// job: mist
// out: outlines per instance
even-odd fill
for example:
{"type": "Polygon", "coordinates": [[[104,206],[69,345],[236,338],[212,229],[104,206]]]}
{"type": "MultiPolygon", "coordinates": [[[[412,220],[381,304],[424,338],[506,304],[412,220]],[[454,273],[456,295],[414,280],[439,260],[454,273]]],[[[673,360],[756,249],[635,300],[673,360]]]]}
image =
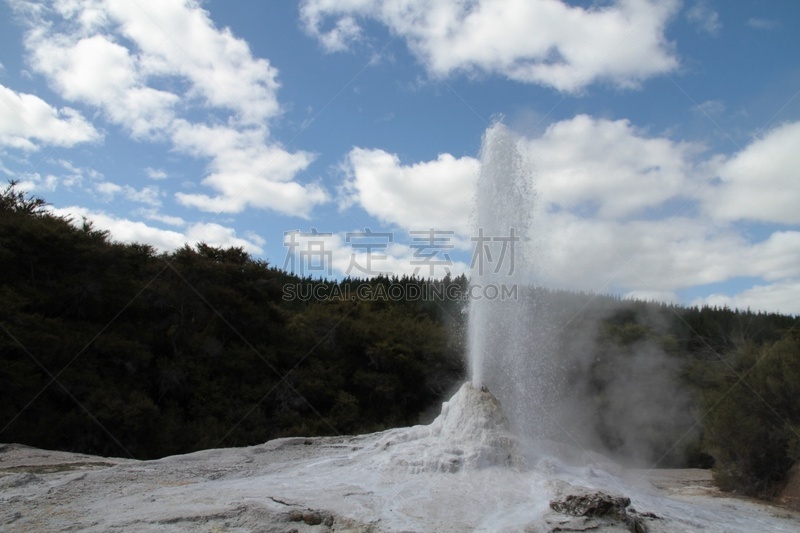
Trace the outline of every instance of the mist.
{"type": "Polygon", "coordinates": [[[627,467],[649,468],[683,466],[686,460],[686,446],[697,438],[699,430],[692,408],[692,396],[680,377],[683,362],[676,354],[676,339],[663,333],[669,329],[665,316],[640,302],[620,301],[614,298],[571,294],[533,289],[527,296],[527,307],[534,313],[529,317],[528,336],[534,342],[522,347],[530,374],[522,387],[534,389],[536,393],[526,392],[527,400],[537,402],[525,410],[510,413],[510,418],[528,440],[554,441],[580,450],[602,454],[627,467]],[[583,306],[576,311],[576,305],[582,298],[583,306]]]}

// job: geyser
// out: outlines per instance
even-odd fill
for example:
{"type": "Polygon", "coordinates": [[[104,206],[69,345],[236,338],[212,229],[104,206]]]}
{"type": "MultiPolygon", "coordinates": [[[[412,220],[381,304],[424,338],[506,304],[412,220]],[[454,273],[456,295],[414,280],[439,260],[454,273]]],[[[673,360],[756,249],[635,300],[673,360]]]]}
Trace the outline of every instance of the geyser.
{"type": "Polygon", "coordinates": [[[533,235],[535,199],[534,167],[521,148],[519,139],[502,123],[496,122],[484,134],[481,155],[481,168],[476,190],[473,237],[475,251],[471,267],[472,298],[469,309],[468,332],[468,351],[472,385],[477,388],[485,386],[500,400],[515,430],[520,436],[551,437],[558,433],[558,424],[554,417],[556,392],[556,378],[549,352],[549,338],[542,313],[528,288],[540,276],[533,252],[536,241],[533,235]]]}
{"type": "Polygon", "coordinates": [[[473,287],[478,288],[469,308],[469,359],[472,383],[477,389],[485,384],[487,367],[498,363],[497,356],[487,360],[489,352],[505,351],[519,340],[513,337],[522,318],[516,305],[488,297],[490,287],[513,289],[520,281],[520,253],[526,249],[519,244],[523,239],[527,240],[531,218],[532,202],[530,169],[518,148],[516,139],[502,123],[495,123],[484,134],[481,156],[481,167],[476,191],[473,236],[475,247],[471,269],[471,280],[473,287]]]}

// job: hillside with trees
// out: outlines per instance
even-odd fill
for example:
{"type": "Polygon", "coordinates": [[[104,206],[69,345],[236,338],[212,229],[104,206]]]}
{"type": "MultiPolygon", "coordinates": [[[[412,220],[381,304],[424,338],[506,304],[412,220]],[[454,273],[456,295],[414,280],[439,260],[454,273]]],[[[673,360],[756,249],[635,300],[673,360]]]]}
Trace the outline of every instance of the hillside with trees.
{"type": "MultiPolygon", "coordinates": [[[[465,299],[403,300],[358,297],[360,286],[377,289],[397,284],[442,293],[453,287],[463,292],[469,281],[463,276],[434,280],[407,277],[329,280],[296,277],[236,248],[218,248],[204,244],[159,254],[149,245],[117,243],[85,221],[80,225],[50,213],[43,200],[21,193],[12,182],[0,195],[0,440],[51,449],[146,459],[216,447],[253,445],[276,437],[359,433],[424,422],[465,378],[465,299]],[[348,299],[283,298],[287,285],[348,295],[348,299]]],[[[587,427],[584,443],[617,458],[632,457],[653,467],[712,466],[719,486],[757,496],[773,495],[800,454],[800,330],[797,317],[722,308],[686,307],[530,287],[524,296],[538,299],[549,312],[555,350],[571,398],[564,397],[564,406],[587,427]],[[653,417],[668,404],[675,415],[653,417]]]]}

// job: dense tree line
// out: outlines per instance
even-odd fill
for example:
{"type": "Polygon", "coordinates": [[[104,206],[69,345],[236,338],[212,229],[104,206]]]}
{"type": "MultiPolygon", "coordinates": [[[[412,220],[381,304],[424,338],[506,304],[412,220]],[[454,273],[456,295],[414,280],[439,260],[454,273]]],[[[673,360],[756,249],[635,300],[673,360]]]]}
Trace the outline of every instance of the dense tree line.
{"type": "MultiPolygon", "coordinates": [[[[358,433],[423,422],[465,377],[466,300],[457,298],[359,298],[359,287],[369,287],[373,296],[389,286],[445,294],[450,287],[464,294],[468,281],[464,276],[434,280],[404,277],[331,281],[293,276],[236,248],[223,249],[203,244],[160,254],[147,245],[114,243],[105,232],[52,215],[43,200],[23,194],[12,183],[0,195],[0,441],[96,454],[152,458],[213,447],[250,445],[281,436],[358,433]],[[316,291],[336,298],[302,297],[316,291]],[[286,286],[293,287],[293,297],[286,298],[286,286]]],[[[758,495],[773,494],[800,453],[800,335],[797,317],[717,308],[685,307],[537,288],[525,294],[542,302],[554,335],[554,355],[562,362],[566,383],[589,429],[586,442],[619,457],[646,449],[641,458],[653,466],[713,466],[720,485],[758,495]],[[682,391],[686,404],[653,395],[653,375],[668,375],[682,391]],[[642,406],[649,401],[655,410],[681,410],[683,417],[642,417],[642,406]]]]}

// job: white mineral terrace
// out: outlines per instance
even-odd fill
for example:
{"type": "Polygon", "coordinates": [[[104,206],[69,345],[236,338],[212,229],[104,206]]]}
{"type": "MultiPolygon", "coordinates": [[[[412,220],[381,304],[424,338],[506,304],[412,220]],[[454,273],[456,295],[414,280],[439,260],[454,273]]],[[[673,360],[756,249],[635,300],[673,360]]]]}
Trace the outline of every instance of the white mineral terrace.
{"type": "Polygon", "coordinates": [[[114,459],[40,450],[16,445],[0,447],[0,531],[63,531],[230,531],[234,532],[341,531],[453,532],[476,531],[570,531],[737,532],[800,531],[800,516],[789,511],[716,494],[703,471],[626,472],[592,454],[550,446],[548,454],[520,443],[510,432],[500,404],[492,395],[465,384],[430,425],[395,429],[370,435],[281,439],[246,448],[210,450],[153,461],[114,459]],[[657,488],[647,480],[656,479],[657,488]]]}

